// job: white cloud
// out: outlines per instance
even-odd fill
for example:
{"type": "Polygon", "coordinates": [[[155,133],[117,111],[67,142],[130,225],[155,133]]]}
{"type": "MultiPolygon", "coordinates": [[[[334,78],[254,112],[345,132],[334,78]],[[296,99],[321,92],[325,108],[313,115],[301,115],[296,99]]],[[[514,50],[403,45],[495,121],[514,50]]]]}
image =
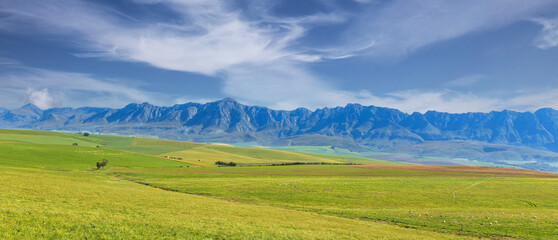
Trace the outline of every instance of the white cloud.
{"type": "Polygon", "coordinates": [[[347,95],[342,92],[338,92],[326,84],[317,79],[303,68],[298,67],[288,62],[277,62],[272,65],[262,66],[246,65],[235,67],[227,72],[224,90],[226,94],[242,101],[259,105],[263,105],[278,109],[290,109],[302,106],[312,108],[320,106],[330,106],[341,103],[347,102],[347,95]]]}
{"type": "Polygon", "coordinates": [[[439,91],[419,90],[407,90],[390,93],[378,100],[387,106],[392,106],[405,112],[425,112],[430,110],[434,110],[444,112],[458,113],[463,112],[485,112],[497,109],[500,109],[500,100],[496,98],[477,96],[476,95],[446,90],[439,91]]]}
{"type": "Polygon", "coordinates": [[[542,25],[543,27],[542,31],[540,33],[537,37],[534,42],[535,46],[541,49],[547,49],[552,48],[558,46],[558,18],[556,19],[535,19],[534,21],[542,25]]]}
{"type": "Polygon", "coordinates": [[[376,4],[359,16],[359,23],[354,25],[352,29],[348,32],[346,37],[349,45],[342,46],[341,50],[351,53],[358,49],[367,48],[367,55],[380,57],[401,56],[411,53],[426,46],[439,42],[456,38],[471,33],[501,26],[529,18],[535,13],[552,5],[556,5],[556,1],[547,0],[535,1],[513,0],[469,1],[426,0],[420,1],[397,0],[390,3],[385,7],[378,10],[376,4]],[[370,41],[376,44],[370,45],[370,41]]]}
{"type": "Polygon", "coordinates": [[[509,99],[505,99],[502,101],[500,109],[507,108],[515,110],[526,111],[533,111],[537,109],[545,107],[549,107],[554,109],[558,109],[558,89],[548,89],[544,90],[530,92],[519,92],[515,95],[509,99]]]}
{"type": "MultiPolygon", "coordinates": [[[[320,14],[296,18],[280,18],[269,16],[264,8],[258,17],[249,18],[231,7],[229,1],[209,0],[135,0],[139,4],[157,4],[169,8],[177,17],[171,21],[149,22],[138,20],[92,2],[63,0],[43,0],[11,1],[0,1],[0,13],[9,16],[0,28],[12,31],[38,30],[68,36],[86,51],[78,56],[101,57],[116,60],[146,63],[159,68],[216,76],[225,78],[223,92],[246,103],[288,109],[303,106],[311,108],[342,105],[350,102],[398,108],[407,112],[433,110],[453,112],[482,111],[501,109],[506,106],[520,110],[531,110],[538,104],[548,104],[556,93],[548,91],[543,98],[534,94],[524,94],[511,99],[493,96],[479,96],[451,91],[411,90],[375,95],[365,91],[343,91],[327,84],[308,70],[305,63],[329,59],[347,58],[360,55],[384,56],[402,56],[432,44],[474,32],[505,25],[528,18],[533,13],[555,2],[550,0],[531,1],[515,0],[473,1],[446,1],[438,0],[416,1],[397,0],[385,3],[385,7],[366,10],[355,18],[360,19],[346,35],[347,42],[330,48],[309,50],[313,46],[301,46],[299,41],[315,23],[341,22],[354,15],[334,14],[320,14]],[[532,106],[521,103],[521,99],[534,101],[532,106]]],[[[150,93],[103,79],[99,80],[89,75],[33,69],[24,74],[2,74],[0,84],[0,93],[24,93],[27,88],[48,89],[48,94],[68,105],[116,106],[131,101],[147,101],[164,104],[181,102],[190,98],[150,93]]],[[[482,78],[469,76],[469,78],[447,83],[447,86],[462,86],[478,82],[482,78]]]]}
{"type": "Polygon", "coordinates": [[[131,102],[143,102],[147,101],[157,104],[165,104],[176,97],[139,90],[135,88],[106,79],[98,79],[93,76],[87,74],[55,71],[40,69],[23,67],[18,67],[0,73],[0,96],[2,96],[2,106],[15,107],[21,106],[25,102],[29,102],[34,104],[41,108],[47,108],[61,106],[71,106],[75,107],[86,106],[120,107],[131,102]]]}
{"type": "MultiPolygon", "coordinates": [[[[304,69],[285,63],[279,63],[272,66],[256,68],[252,66],[245,66],[236,68],[228,72],[226,79],[225,93],[246,104],[251,104],[267,106],[274,109],[281,109],[290,110],[301,106],[311,109],[340,106],[350,103],[359,103],[363,105],[371,105],[395,108],[408,113],[417,112],[425,112],[431,110],[454,113],[471,112],[486,112],[506,109],[520,111],[534,111],[542,107],[550,107],[558,109],[558,89],[536,90],[517,92],[502,92],[497,94],[481,95],[451,90],[412,89],[386,93],[382,95],[374,95],[367,91],[360,91],[356,92],[339,90],[321,81],[304,69]]],[[[454,80],[455,84],[475,84],[486,76],[477,74],[463,77],[461,82],[454,80]]]]}
{"type": "MultiPolygon", "coordinates": [[[[432,110],[455,113],[468,112],[484,112],[507,109],[521,111],[533,111],[542,107],[550,107],[558,109],[558,88],[541,91],[504,92],[497,95],[483,96],[449,90],[440,91],[419,89],[392,92],[379,96],[366,91],[355,92],[338,90],[320,81],[302,68],[293,67],[286,62],[287,66],[276,65],[259,69],[255,73],[250,65],[239,67],[228,73],[225,90],[227,94],[246,104],[267,106],[274,109],[293,109],[301,106],[313,109],[326,106],[333,107],[353,103],[396,108],[408,113],[432,110]],[[289,71],[283,70],[289,67],[289,71]]],[[[19,107],[25,102],[30,102],[43,109],[62,105],[77,107],[89,105],[111,107],[121,107],[131,102],[150,102],[157,105],[181,104],[187,102],[210,102],[218,99],[194,98],[143,91],[105,79],[97,79],[88,74],[61,72],[30,68],[20,68],[15,71],[0,73],[0,96],[2,96],[3,106],[12,107],[19,107]]]]}
{"type": "Polygon", "coordinates": [[[503,92],[499,94],[485,95],[480,95],[448,90],[437,90],[439,91],[414,89],[389,93],[384,96],[369,99],[376,105],[393,107],[409,113],[414,112],[425,112],[431,110],[454,113],[473,112],[486,112],[503,110],[528,111],[534,111],[543,107],[550,107],[558,110],[558,89],[537,90],[517,92],[503,92]]]}
{"type": "Polygon", "coordinates": [[[27,92],[27,102],[33,104],[38,107],[42,109],[48,109],[56,106],[59,104],[59,100],[57,100],[50,95],[47,88],[44,89],[40,90],[36,90],[28,89],[27,92]]]}
{"type": "MultiPolygon", "coordinates": [[[[470,93],[463,93],[458,91],[446,90],[413,89],[386,93],[382,95],[374,95],[367,91],[361,91],[357,92],[338,90],[318,79],[304,69],[285,63],[279,63],[272,66],[263,67],[245,66],[236,68],[228,72],[226,79],[225,93],[247,104],[252,104],[268,106],[274,109],[292,109],[303,106],[311,109],[340,106],[350,103],[359,103],[365,105],[371,105],[395,108],[408,113],[416,112],[424,112],[431,110],[456,113],[465,112],[484,112],[507,109],[522,111],[532,111],[544,106],[553,106],[558,107],[558,103],[551,105],[552,99],[558,99],[558,91],[512,93],[487,96],[481,96],[470,93]],[[505,96],[514,96],[509,99],[505,96]]],[[[467,79],[482,79],[483,75],[470,75],[467,79]]],[[[467,80],[471,85],[474,80],[467,80]]]]}
{"type": "Polygon", "coordinates": [[[279,19],[271,18],[254,21],[245,20],[238,12],[229,8],[225,2],[216,0],[210,1],[189,1],[166,0],[150,1],[146,0],[136,1],[142,4],[163,4],[171,8],[180,17],[173,22],[155,22],[148,23],[118,18],[112,11],[108,11],[93,4],[79,1],[57,0],[43,0],[22,2],[10,1],[4,3],[3,11],[16,19],[32,22],[43,30],[68,34],[75,34],[83,39],[82,47],[90,52],[78,56],[95,56],[127,61],[144,62],[159,68],[213,75],[237,64],[254,63],[269,63],[282,58],[290,58],[306,61],[315,61],[319,59],[287,50],[287,46],[306,32],[299,22],[335,21],[335,17],[327,15],[311,16],[299,19],[279,19]]]}

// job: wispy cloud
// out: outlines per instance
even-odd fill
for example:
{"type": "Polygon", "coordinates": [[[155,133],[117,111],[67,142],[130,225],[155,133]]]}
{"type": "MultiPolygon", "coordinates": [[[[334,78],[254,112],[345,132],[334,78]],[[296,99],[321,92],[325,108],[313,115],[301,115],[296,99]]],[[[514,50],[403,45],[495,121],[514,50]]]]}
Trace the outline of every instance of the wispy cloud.
{"type": "MultiPolygon", "coordinates": [[[[444,90],[411,90],[389,93],[378,96],[365,91],[343,91],[327,84],[309,70],[306,63],[364,55],[379,57],[403,56],[435,43],[530,18],[533,13],[556,2],[551,0],[530,1],[516,0],[470,1],[444,1],[440,0],[414,1],[395,0],[380,4],[357,0],[364,7],[362,14],[349,14],[335,11],[294,18],[280,18],[268,13],[271,4],[257,4],[256,12],[247,13],[234,8],[230,1],[208,0],[134,0],[138,5],[164,7],[172,13],[172,19],[146,21],[133,18],[101,4],[87,1],[57,0],[0,1],[0,13],[6,16],[0,29],[24,33],[30,31],[69,36],[74,44],[82,50],[75,55],[86,57],[99,57],[113,60],[145,63],[158,68],[196,73],[224,78],[223,93],[249,103],[285,109],[303,106],[311,108],[342,105],[351,102],[400,108],[405,111],[423,111],[432,109],[453,112],[494,110],[506,106],[520,110],[532,110],[533,106],[527,106],[514,99],[533,99],[533,104],[547,103],[554,93],[550,91],[541,99],[529,93],[513,99],[481,96],[444,90]],[[351,27],[344,35],[345,42],[333,42],[331,48],[314,48],[313,44],[302,41],[312,28],[319,24],[344,22],[351,27]]],[[[129,101],[174,102],[190,98],[167,98],[85,74],[33,69],[24,73],[1,75],[0,89],[26,95],[27,88],[40,93],[46,88],[50,97],[62,99],[64,104],[84,96],[79,93],[88,92],[91,99],[79,100],[81,104],[112,106],[129,101]]],[[[462,86],[478,82],[481,77],[450,81],[447,86],[462,86]]],[[[540,23],[548,29],[555,29],[556,25],[540,23]]],[[[544,46],[555,44],[546,40],[544,46]]]]}
{"type": "Polygon", "coordinates": [[[535,1],[511,0],[476,1],[457,1],[435,0],[420,1],[396,0],[380,8],[375,5],[366,10],[366,14],[358,15],[359,20],[347,33],[346,38],[350,45],[343,46],[349,53],[366,47],[368,55],[379,57],[402,56],[435,43],[459,37],[468,34],[505,25],[518,21],[527,19],[537,12],[551,5],[556,5],[556,1],[547,0],[535,1]]]}
{"type": "MultiPolygon", "coordinates": [[[[365,91],[354,92],[338,90],[318,80],[305,70],[291,65],[283,66],[276,65],[260,69],[257,73],[250,69],[254,66],[246,65],[229,72],[224,90],[227,94],[247,104],[263,105],[276,109],[293,109],[301,106],[313,109],[326,106],[333,107],[350,103],[359,103],[366,105],[386,106],[396,108],[408,113],[432,110],[455,113],[466,112],[484,112],[507,109],[522,111],[533,111],[542,107],[550,107],[558,109],[558,89],[536,90],[485,96],[449,90],[410,90],[391,92],[381,95],[375,95],[365,91]],[[283,70],[289,67],[289,71],[283,70]]],[[[89,74],[53,71],[26,67],[18,67],[0,74],[0,93],[5,107],[19,107],[25,102],[30,102],[44,109],[61,106],[90,106],[121,107],[131,102],[149,102],[159,105],[180,104],[186,102],[207,102],[217,100],[209,98],[193,98],[139,90],[130,86],[124,85],[110,79],[97,78],[89,74]]]]}
{"type": "Polygon", "coordinates": [[[8,66],[8,67],[11,66],[16,66],[21,64],[17,61],[12,59],[4,58],[0,57],[0,66],[5,66],[3,67],[8,66]]]}
{"type": "Polygon", "coordinates": [[[556,19],[535,19],[534,21],[542,25],[543,27],[542,31],[540,33],[537,37],[534,42],[535,46],[536,46],[541,49],[547,49],[552,48],[558,46],[558,18],[554,18],[556,19]]]}
{"type": "MultiPolygon", "coordinates": [[[[292,109],[303,106],[311,109],[340,106],[350,103],[359,103],[365,105],[372,105],[396,108],[402,111],[410,113],[415,112],[425,112],[431,110],[454,113],[471,112],[486,112],[505,109],[521,111],[534,111],[542,107],[550,107],[558,109],[558,89],[551,89],[543,90],[537,89],[530,91],[525,90],[521,92],[502,92],[498,94],[483,95],[446,89],[442,90],[412,89],[385,93],[381,95],[376,95],[364,90],[356,92],[339,90],[319,80],[306,70],[288,64],[285,66],[275,65],[253,71],[253,66],[247,66],[236,68],[228,73],[225,89],[226,94],[236,98],[245,103],[268,106],[275,109],[292,109]]],[[[449,85],[462,86],[476,83],[486,76],[477,74],[450,81],[449,85]]]]}
{"type": "Polygon", "coordinates": [[[470,75],[464,76],[456,79],[445,82],[444,85],[448,87],[464,87],[473,85],[478,83],[482,80],[486,78],[486,76],[481,74],[472,74],[470,75]]]}
{"type": "Polygon", "coordinates": [[[251,63],[269,63],[279,59],[290,58],[300,61],[314,61],[318,59],[287,49],[290,43],[304,35],[305,29],[300,23],[320,21],[332,21],[331,17],[323,15],[294,19],[282,19],[270,18],[255,20],[245,20],[239,12],[229,8],[225,2],[216,0],[212,1],[189,1],[161,0],[155,1],[141,0],[136,2],[147,5],[166,5],[179,16],[171,22],[147,22],[133,21],[91,3],[63,0],[47,0],[33,1],[15,1],[4,2],[2,11],[10,15],[14,21],[30,21],[39,26],[41,31],[60,32],[64,34],[77,34],[82,40],[81,46],[88,52],[79,54],[79,56],[102,57],[119,60],[143,62],[160,68],[212,75],[238,64],[251,63]]]}
{"type": "Polygon", "coordinates": [[[24,102],[29,102],[34,104],[41,108],[45,108],[58,107],[62,105],[67,106],[99,106],[120,107],[131,102],[143,102],[148,101],[161,104],[169,100],[172,96],[160,95],[156,93],[139,90],[129,86],[112,81],[109,79],[100,79],[88,74],[55,71],[25,67],[16,67],[0,73],[0,95],[2,95],[3,106],[14,107],[20,106],[24,102]]]}
{"type": "Polygon", "coordinates": [[[529,111],[534,111],[544,107],[548,107],[558,109],[558,104],[555,99],[558,99],[558,89],[548,89],[544,90],[538,89],[538,90],[506,92],[488,95],[480,95],[472,93],[465,93],[457,91],[445,90],[436,91],[414,90],[401,91],[388,94],[378,100],[387,106],[393,106],[407,112],[424,112],[431,110],[454,113],[473,112],[485,112],[502,110],[529,111]]]}

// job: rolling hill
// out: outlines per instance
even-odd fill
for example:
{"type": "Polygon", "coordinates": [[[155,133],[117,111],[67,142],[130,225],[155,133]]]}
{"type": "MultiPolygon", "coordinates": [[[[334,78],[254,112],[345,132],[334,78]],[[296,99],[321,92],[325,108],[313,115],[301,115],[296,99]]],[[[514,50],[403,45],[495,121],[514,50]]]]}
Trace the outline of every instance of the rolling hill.
{"type": "Polygon", "coordinates": [[[551,239],[558,234],[556,226],[558,174],[505,168],[454,166],[427,166],[403,164],[330,154],[307,154],[276,150],[105,135],[90,135],[24,130],[0,130],[0,175],[2,200],[0,204],[0,238],[13,239],[173,239],[177,238],[200,239],[371,239],[551,239]],[[215,167],[208,163],[218,159],[246,163],[309,162],[313,161],[338,163],[360,161],[363,165],[316,165],[215,167]],[[95,163],[108,158],[108,166],[96,170],[95,163]]]}

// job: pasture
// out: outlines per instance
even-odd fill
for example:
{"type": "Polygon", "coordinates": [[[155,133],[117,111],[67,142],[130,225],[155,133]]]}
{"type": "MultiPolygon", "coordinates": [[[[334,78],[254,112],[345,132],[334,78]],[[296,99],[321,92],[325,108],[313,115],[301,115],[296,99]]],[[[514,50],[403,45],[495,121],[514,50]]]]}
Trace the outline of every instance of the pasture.
{"type": "Polygon", "coordinates": [[[558,234],[558,179],[555,174],[497,168],[445,167],[425,167],[399,164],[350,156],[320,155],[256,148],[246,148],[127,137],[91,135],[87,137],[78,134],[32,131],[0,130],[0,238],[9,239],[29,238],[160,239],[186,238],[191,239],[475,239],[479,238],[502,239],[556,239],[558,234]],[[366,163],[373,166],[322,165],[214,167],[212,163],[219,160],[232,161],[246,164],[292,162],[366,163]],[[103,159],[110,161],[107,167],[96,171],[95,164],[103,159]]]}
{"type": "Polygon", "coordinates": [[[450,171],[444,172],[402,170],[395,168],[356,168],[352,166],[281,166],[283,167],[189,169],[185,170],[152,172],[129,169],[115,170],[111,174],[152,186],[179,192],[215,197],[221,199],[251,204],[277,207],[365,221],[375,221],[388,222],[399,226],[432,231],[462,234],[479,237],[502,238],[552,239],[558,236],[558,189],[558,178],[539,178],[526,175],[516,175],[450,171]]]}

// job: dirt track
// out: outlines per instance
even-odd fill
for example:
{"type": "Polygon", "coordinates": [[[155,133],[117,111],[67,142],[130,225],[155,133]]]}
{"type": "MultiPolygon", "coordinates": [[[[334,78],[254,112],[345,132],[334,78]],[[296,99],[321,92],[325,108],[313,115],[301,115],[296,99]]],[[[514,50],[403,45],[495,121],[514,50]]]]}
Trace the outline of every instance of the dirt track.
{"type": "Polygon", "coordinates": [[[409,170],[412,171],[439,172],[471,173],[488,174],[511,175],[529,176],[536,177],[543,177],[558,178],[558,174],[546,172],[518,169],[509,168],[493,167],[471,166],[452,166],[430,165],[359,165],[355,166],[350,166],[356,168],[379,169],[409,170]]]}

